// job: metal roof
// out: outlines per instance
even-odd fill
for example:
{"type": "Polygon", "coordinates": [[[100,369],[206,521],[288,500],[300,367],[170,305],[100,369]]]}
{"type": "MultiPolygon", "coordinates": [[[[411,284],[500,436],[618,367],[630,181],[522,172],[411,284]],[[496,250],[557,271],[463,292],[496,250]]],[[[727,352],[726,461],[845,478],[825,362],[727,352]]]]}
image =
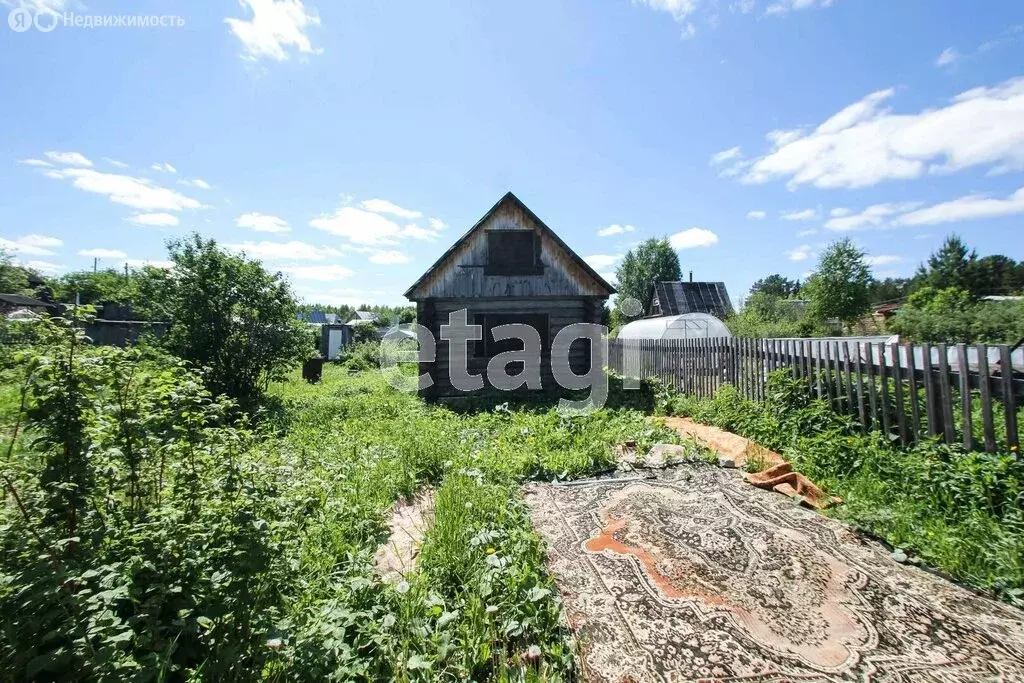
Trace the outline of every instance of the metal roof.
{"type": "Polygon", "coordinates": [[[312,324],[318,324],[322,325],[327,324],[327,319],[325,314],[322,310],[314,309],[305,313],[301,312],[297,314],[298,320],[312,324]]]}
{"type": "Polygon", "coordinates": [[[13,305],[19,306],[36,307],[51,307],[54,305],[34,298],[16,294],[0,294],[0,301],[13,305]]]}
{"type": "Polygon", "coordinates": [[[692,313],[707,313],[723,319],[731,315],[734,311],[725,286],[724,282],[684,282],[663,281],[655,283],[651,309],[652,314],[665,316],[692,313]]]}

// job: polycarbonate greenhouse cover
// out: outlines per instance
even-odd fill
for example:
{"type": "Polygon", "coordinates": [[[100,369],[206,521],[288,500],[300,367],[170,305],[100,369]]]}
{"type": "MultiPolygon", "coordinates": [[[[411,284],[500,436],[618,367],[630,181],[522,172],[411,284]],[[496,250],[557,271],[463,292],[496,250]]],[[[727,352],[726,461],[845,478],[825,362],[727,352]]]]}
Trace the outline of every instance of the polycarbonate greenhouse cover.
{"type": "Polygon", "coordinates": [[[690,339],[732,337],[724,322],[710,314],[702,313],[689,313],[680,315],[641,319],[625,325],[619,332],[618,339],[690,339]]]}

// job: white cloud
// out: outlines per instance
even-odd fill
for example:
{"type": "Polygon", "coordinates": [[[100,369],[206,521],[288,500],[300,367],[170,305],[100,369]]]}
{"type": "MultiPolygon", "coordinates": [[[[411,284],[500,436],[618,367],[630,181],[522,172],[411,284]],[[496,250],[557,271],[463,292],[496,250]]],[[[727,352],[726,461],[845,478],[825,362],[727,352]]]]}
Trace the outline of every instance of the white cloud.
{"type": "Polygon", "coordinates": [[[811,131],[797,130],[774,134],[772,150],[765,156],[755,159],[742,177],[744,183],[763,183],[778,179],[787,179],[790,188],[808,184],[821,188],[857,188],[871,186],[887,180],[918,178],[926,173],[952,172],[977,166],[988,166],[994,173],[1024,168],[1024,78],[1015,78],[991,88],[976,88],[960,94],[943,107],[924,110],[915,114],[896,114],[884,105],[896,92],[892,89],[878,91],[845,108],[811,131]]]}
{"type": "Polygon", "coordinates": [[[971,195],[919,209],[905,214],[893,221],[893,225],[929,225],[966,220],[1006,216],[1024,213],[1024,186],[1003,200],[980,195],[971,195]]]}
{"type": "Polygon", "coordinates": [[[153,170],[160,172],[176,174],[177,170],[175,167],[168,163],[153,163],[150,168],[153,170]]]}
{"type": "Polygon", "coordinates": [[[694,227],[669,236],[670,245],[676,250],[704,247],[709,247],[718,243],[718,236],[713,232],[707,229],[698,227],[694,227]]]}
{"type": "Polygon", "coordinates": [[[674,20],[681,23],[691,14],[697,9],[697,0],[632,0],[636,3],[645,5],[656,11],[666,12],[671,15],[674,20]]]}
{"type": "Polygon", "coordinates": [[[117,168],[122,169],[128,168],[129,164],[107,157],[103,157],[104,161],[117,168]]]}
{"type": "Polygon", "coordinates": [[[435,218],[430,218],[428,222],[431,228],[436,231],[441,231],[447,227],[445,223],[441,219],[435,218]]]}
{"type": "Polygon", "coordinates": [[[757,0],[736,0],[738,1],[730,5],[730,11],[735,12],[739,12],[743,14],[747,14],[753,11],[757,0]]]}
{"type": "Polygon", "coordinates": [[[178,225],[179,221],[178,217],[168,213],[160,212],[156,213],[146,213],[136,214],[126,219],[126,220],[137,225],[163,227],[169,227],[178,225]]]}
{"type": "Polygon", "coordinates": [[[746,215],[747,220],[763,220],[767,215],[765,211],[761,210],[751,210],[746,215]]]}
{"type": "Polygon", "coordinates": [[[617,280],[617,274],[614,272],[599,272],[598,274],[607,282],[611,284],[615,284],[617,280]]]}
{"type": "Polygon", "coordinates": [[[851,209],[843,207],[838,207],[840,208],[835,208],[830,211],[830,217],[838,217],[847,216],[853,213],[851,209]]]}
{"type": "Polygon", "coordinates": [[[277,269],[292,276],[297,279],[320,281],[332,281],[344,279],[354,275],[354,271],[342,265],[336,264],[329,264],[325,265],[305,266],[285,266],[277,269]]]}
{"type": "Polygon", "coordinates": [[[415,224],[409,224],[404,227],[401,233],[402,236],[414,239],[428,241],[433,241],[437,239],[438,233],[432,229],[423,228],[415,224]]]}
{"type": "Polygon", "coordinates": [[[184,179],[179,181],[180,184],[191,187],[199,189],[207,190],[211,190],[212,186],[204,180],[199,178],[195,178],[193,179],[184,179]]]}
{"type": "Polygon", "coordinates": [[[818,233],[817,229],[812,228],[801,230],[796,233],[796,236],[801,237],[810,236],[818,233]]]}
{"type": "Polygon", "coordinates": [[[805,244],[806,245],[801,245],[785,253],[790,261],[806,261],[814,255],[812,246],[805,244]]]}
{"type": "Polygon", "coordinates": [[[387,200],[381,199],[371,199],[360,202],[362,208],[372,212],[393,215],[400,218],[411,219],[418,219],[424,215],[420,212],[403,208],[387,200]]]}
{"type": "Polygon", "coordinates": [[[80,256],[95,258],[120,259],[126,259],[128,255],[124,252],[116,249],[96,248],[92,248],[90,249],[84,249],[77,252],[80,256]]]}
{"type": "Polygon", "coordinates": [[[63,241],[54,237],[35,234],[30,234],[13,240],[0,237],[0,250],[15,254],[35,256],[48,256],[57,254],[51,249],[63,246],[63,241]]]}
{"type": "Polygon", "coordinates": [[[287,242],[259,241],[261,242],[245,241],[238,243],[224,245],[227,249],[238,252],[245,252],[250,258],[272,260],[297,260],[322,261],[329,257],[338,256],[342,253],[338,250],[328,247],[318,246],[304,242],[295,240],[287,242]]]}
{"type": "Polygon", "coordinates": [[[38,260],[31,260],[22,263],[23,266],[31,270],[47,275],[54,275],[62,272],[65,268],[65,266],[46,261],[38,260]]]}
{"type": "Polygon", "coordinates": [[[92,167],[93,163],[81,154],[76,152],[48,151],[44,153],[47,158],[54,163],[69,166],[92,167]]]}
{"type": "Polygon", "coordinates": [[[276,216],[263,214],[256,212],[252,212],[238,216],[235,222],[238,227],[253,229],[258,232],[275,233],[288,233],[291,229],[289,224],[284,220],[276,216]]]}
{"type": "Polygon", "coordinates": [[[397,239],[402,229],[394,222],[376,213],[353,207],[344,206],[338,208],[333,214],[321,216],[310,221],[310,226],[337,236],[345,237],[355,244],[371,245],[392,245],[397,243],[397,239]]]}
{"type": "Polygon", "coordinates": [[[741,147],[739,146],[735,146],[712,155],[709,161],[709,165],[713,166],[717,166],[742,158],[741,147]]]}
{"type": "Polygon", "coordinates": [[[46,176],[59,179],[72,179],[73,186],[84,191],[107,195],[110,201],[142,210],[156,210],[160,209],[174,211],[202,207],[199,202],[174,190],[159,186],[146,179],[79,168],[68,168],[58,171],[48,171],[46,176]]]}
{"type": "Polygon", "coordinates": [[[605,237],[627,233],[635,232],[635,227],[631,225],[625,225],[613,224],[609,226],[598,230],[596,235],[599,237],[605,237]]]}
{"type": "Polygon", "coordinates": [[[881,255],[870,255],[865,257],[865,263],[872,267],[890,265],[901,262],[903,260],[901,256],[883,254],[881,255]]]}
{"type": "Polygon", "coordinates": [[[765,13],[767,15],[778,15],[787,13],[791,11],[807,9],[818,7],[828,7],[832,5],[834,0],[782,0],[767,7],[765,13]]]}
{"type": "Polygon", "coordinates": [[[962,57],[953,47],[946,47],[936,60],[935,65],[939,67],[943,67],[951,65],[958,61],[962,57]]]}
{"type": "Polygon", "coordinates": [[[810,208],[803,210],[784,211],[780,212],[780,216],[783,220],[796,221],[804,221],[817,220],[819,216],[817,209],[810,208]]]}
{"type": "Polygon", "coordinates": [[[295,287],[297,292],[306,303],[331,305],[343,305],[356,306],[363,304],[383,303],[388,300],[397,304],[405,301],[398,293],[389,297],[387,292],[379,290],[367,290],[355,288],[334,288],[326,289],[320,286],[299,286],[295,287]]]}
{"type": "Polygon", "coordinates": [[[584,261],[589,265],[596,270],[600,270],[605,269],[611,266],[622,258],[622,254],[609,255],[603,254],[597,254],[584,257],[584,261]]]}
{"type": "Polygon", "coordinates": [[[827,229],[840,232],[880,227],[886,224],[892,217],[911,210],[921,205],[919,202],[906,202],[902,203],[887,203],[870,206],[857,215],[845,209],[838,214],[833,210],[832,217],[824,224],[827,229]]]}
{"type": "Polygon", "coordinates": [[[252,12],[252,19],[224,18],[232,33],[242,42],[245,49],[243,57],[254,62],[265,56],[278,61],[287,60],[290,56],[289,48],[293,47],[301,53],[318,55],[322,50],[313,48],[306,31],[311,26],[320,25],[320,20],[313,9],[308,13],[301,0],[240,0],[240,4],[252,12]]]}
{"type": "Polygon", "coordinates": [[[369,261],[376,264],[389,265],[401,264],[409,262],[409,257],[403,253],[396,250],[382,250],[374,253],[370,256],[369,261]]]}
{"type": "Polygon", "coordinates": [[[40,159],[30,158],[28,159],[23,159],[18,161],[19,164],[35,167],[41,167],[45,168],[52,167],[52,164],[46,161],[40,159]]]}

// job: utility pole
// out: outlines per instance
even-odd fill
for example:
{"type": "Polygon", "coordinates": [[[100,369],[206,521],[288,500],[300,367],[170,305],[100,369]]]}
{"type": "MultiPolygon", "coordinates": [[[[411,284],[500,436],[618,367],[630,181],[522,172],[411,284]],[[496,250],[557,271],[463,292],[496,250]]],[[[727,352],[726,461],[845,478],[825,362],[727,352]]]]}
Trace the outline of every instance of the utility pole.
{"type": "Polygon", "coordinates": [[[98,257],[94,257],[94,266],[93,270],[94,274],[97,272],[98,268],[98,257]]]}

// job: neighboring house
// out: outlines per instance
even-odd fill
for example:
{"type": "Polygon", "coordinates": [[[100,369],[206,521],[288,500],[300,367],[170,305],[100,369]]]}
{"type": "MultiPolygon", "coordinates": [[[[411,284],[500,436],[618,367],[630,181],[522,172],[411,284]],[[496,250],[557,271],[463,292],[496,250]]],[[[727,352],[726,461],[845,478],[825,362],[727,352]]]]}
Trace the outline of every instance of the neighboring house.
{"type": "Polygon", "coordinates": [[[672,316],[691,313],[706,313],[721,319],[729,317],[734,311],[724,283],[720,282],[691,282],[663,281],[656,282],[649,309],[652,316],[672,316]]]}
{"type": "Polygon", "coordinates": [[[298,321],[313,325],[324,325],[329,323],[326,314],[321,310],[317,309],[313,309],[305,312],[300,311],[296,315],[298,321]]]}
{"type": "Polygon", "coordinates": [[[55,313],[57,308],[54,304],[30,297],[17,294],[0,294],[0,314],[6,314],[21,310],[27,310],[37,313],[55,313]]]}
{"type": "Polygon", "coordinates": [[[346,324],[351,326],[368,324],[376,325],[379,320],[377,314],[369,311],[356,311],[353,318],[346,323],[346,324]]]}
{"type": "MultiPolygon", "coordinates": [[[[428,329],[437,341],[435,362],[420,363],[420,372],[431,374],[434,384],[420,395],[440,399],[465,395],[452,387],[448,368],[448,342],[440,338],[440,326],[448,324],[450,313],[467,309],[467,323],[482,326],[484,339],[470,345],[468,368],[470,374],[483,374],[489,359],[499,353],[521,348],[518,341],[495,342],[491,329],[503,324],[524,323],[533,326],[540,334],[542,348],[541,379],[544,389],[555,389],[550,363],[551,342],[559,331],[573,323],[601,323],[604,303],[615,290],[512,193],[508,193],[453,245],[405,292],[405,296],[416,304],[418,324],[428,329]]],[[[570,358],[574,371],[581,374],[590,367],[590,348],[584,341],[572,345],[570,358]]],[[[490,388],[485,378],[485,392],[490,388]]]]}

